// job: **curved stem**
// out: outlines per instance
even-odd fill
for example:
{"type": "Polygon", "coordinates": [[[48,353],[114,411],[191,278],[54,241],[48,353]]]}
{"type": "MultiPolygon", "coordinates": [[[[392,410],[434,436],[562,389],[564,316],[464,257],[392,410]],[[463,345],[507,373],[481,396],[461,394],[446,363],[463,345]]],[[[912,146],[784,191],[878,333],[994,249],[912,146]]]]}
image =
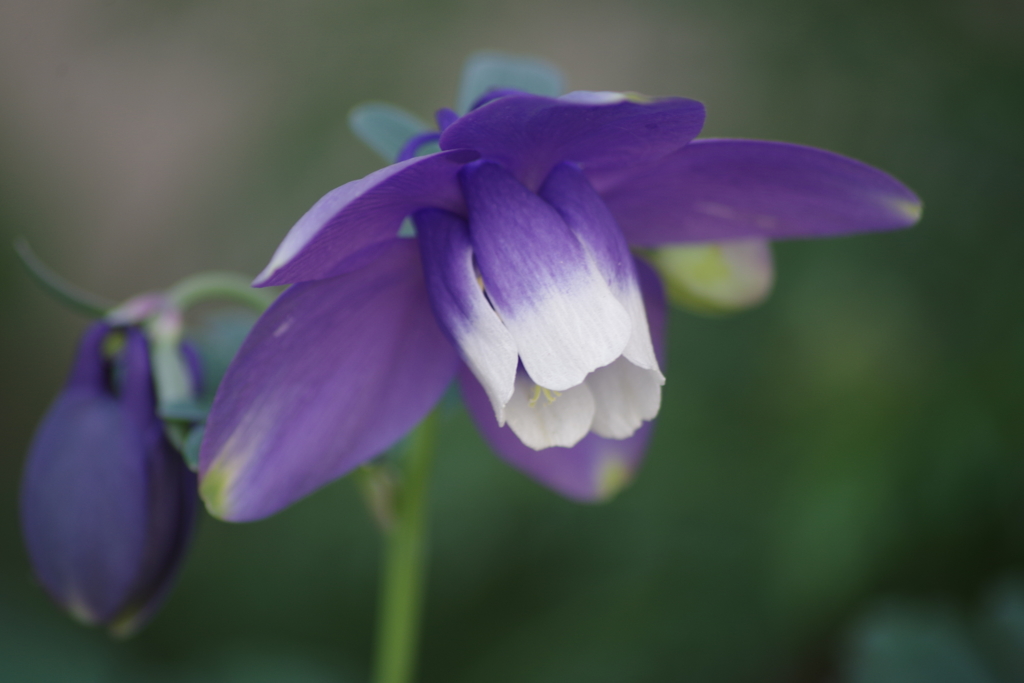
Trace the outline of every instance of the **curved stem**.
{"type": "Polygon", "coordinates": [[[375,665],[375,683],[410,683],[414,677],[422,602],[422,592],[426,562],[427,492],[437,432],[437,418],[435,410],[415,430],[404,458],[397,492],[393,522],[387,530],[381,581],[375,665]]]}
{"type": "Polygon", "coordinates": [[[63,304],[89,317],[103,317],[114,304],[98,296],[84,290],[69,282],[52,270],[41,261],[24,238],[17,238],[13,244],[14,249],[27,273],[31,276],[41,288],[63,304]]]}
{"type": "Polygon", "coordinates": [[[237,273],[211,271],[199,273],[183,279],[166,292],[167,298],[180,309],[184,310],[199,302],[212,299],[229,300],[251,307],[262,313],[272,302],[274,297],[269,291],[252,288],[250,279],[237,273]]]}

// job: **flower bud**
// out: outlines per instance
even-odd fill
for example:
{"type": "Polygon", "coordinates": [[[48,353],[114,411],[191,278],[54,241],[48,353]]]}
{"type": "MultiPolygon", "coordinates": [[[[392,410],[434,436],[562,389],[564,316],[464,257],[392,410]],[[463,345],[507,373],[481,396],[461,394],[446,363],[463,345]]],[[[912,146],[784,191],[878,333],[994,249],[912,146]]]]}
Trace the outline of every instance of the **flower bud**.
{"type": "Polygon", "coordinates": [[[40,423],[31,445],[21,487],[21,521],[32,569],[52,598],[81,622],[105,625],[116,635],[129,635],[151,616],[169,590],[191,536],[196,516],[196,481],[166,437],[156,411],[149,352],[144,334],[132,326],[116,332],[107,322],[96,322],[86,333],[79,346],[71,377],[40,423]]]}

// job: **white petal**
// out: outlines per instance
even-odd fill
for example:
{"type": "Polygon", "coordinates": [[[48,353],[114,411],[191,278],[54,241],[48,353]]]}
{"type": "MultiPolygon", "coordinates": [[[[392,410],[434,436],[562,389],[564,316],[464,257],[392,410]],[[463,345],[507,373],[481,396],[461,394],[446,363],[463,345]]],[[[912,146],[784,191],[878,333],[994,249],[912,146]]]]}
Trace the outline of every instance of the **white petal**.
{"type": "Polygon", "coordinates": [[[638,283],[635,277],[630,282],[618,286],[613,284],[612,289],[620,302],[629,314],[632,324],[631,336],[623,353],[623,357],[637,367],[649,371],[659,386],[665,384],[665,379],[661,371],[655,354],[646,313],[646,309],[638,283]]]}
{"type": "Polygon", "coordinates": [[[504,406],[512,397],[518,364],[517,350],[513,338],[485,297],[473,265],[473,256],[466,225],[458,216],[439,209],[427,209],[416,213],[415,217],[428,292],[434,312],[459,349],[463,359],[485,389],[500,426],[505,424],[504,406]]]}
{"type": "Polygon", "coordinates": [[[561,164],[551,171],[540,190],[540,196],[554,207],[583,246],[593,266],[605,280],[614,296],[627,312],[631,321],[631,333],[623,354],[637,366],[654,371],[663,384],[664,379],[661,374],[651,341],[645,307],[641,293],[635,263],[624,237],[612,216],[581,170],[570,164],[561,164]]]}
{"type": "Polygon", "coordinates": [[[613,361],[621,355],[633,332],[632,319],[610,290],[596,269],[588,267],[576,271],[570,281],[567,273],[562,281],[540,292],[536,300],[507,311],[503,321],[514,337],[523,366],[537,383],[552,390],[564,391],[582,383],[590,372],[613,361]]]}
{"type": "Polygon", "coordinates": [[[587,384],[581,384],[560,392],[544,391],[524,372],[520,371],[516,377],[515,392],[505,408],[508,426],[526,446],[538,450],[555,446],[572,447],[589,432],[595,413],[595,400],[587,384]]]}
{"type": "Polygon", "coordinates": [[[504,168],[488,161],[467,165],[460,177],[469,210],[469,226],[474,254],[485,282],[488,296],[514,340],[523,365],[534,381],[549,389],[562,391],[581,384],[590,372],[619,358],[632,333],[632,319],[616,298],[584,248],[554,208],[526,188],[504,168]]]}
{"type": "Polygon", "coordinates": [[[600,436],[613,439],[624,439],[632,435],[644,421],[655,419],[660,408],[661,388],[664,380],[659,371],[637,367],[623,356],[607,367],[598,369],[587,378],[586,383],[590,388],[595,400],[595,411],[592,430],[600,436]]]}
{"type": "Polygon", "coordinates": [[[514,368],[517,363],[516,348],[511,336],[491,308],[479,309],[479,316],[460,329],[452,329],[453,336],[467,365],[484,388],[493,407],[498,424],[502,426],[506,423],[505,407],[513,395],[513,382],[509,379],[514,373],[514,368]],[[507,371],[511,365],[512,372],[507,371]]]}

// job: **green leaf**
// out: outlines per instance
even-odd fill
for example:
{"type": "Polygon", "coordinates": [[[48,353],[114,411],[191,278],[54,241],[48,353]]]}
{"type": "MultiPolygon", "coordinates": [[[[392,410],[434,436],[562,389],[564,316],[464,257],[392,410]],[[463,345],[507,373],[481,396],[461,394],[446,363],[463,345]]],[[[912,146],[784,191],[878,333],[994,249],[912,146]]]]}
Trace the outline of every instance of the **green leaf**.
{"type": "Polygon", "coordinates": [[[405,144],[410,138],[431,128],[428,124],[412,114],[391,104],[375,102],[368,102],[356,106],[349,113],[348,122],[353,133],[378,154],[388,163],[393,163],[405,144]]]}
{"type": "Polygon", "coordinates": [[[477,99],[488,91],[495,89],[514,89],[537,95],[556,97],[564,93],[564,81],[561,71],[553,65],[541,59],[527,57],[506,55],[493,52],[479,52],[469,58],[464,66],[456,112],[466,113],[477,99]]]}

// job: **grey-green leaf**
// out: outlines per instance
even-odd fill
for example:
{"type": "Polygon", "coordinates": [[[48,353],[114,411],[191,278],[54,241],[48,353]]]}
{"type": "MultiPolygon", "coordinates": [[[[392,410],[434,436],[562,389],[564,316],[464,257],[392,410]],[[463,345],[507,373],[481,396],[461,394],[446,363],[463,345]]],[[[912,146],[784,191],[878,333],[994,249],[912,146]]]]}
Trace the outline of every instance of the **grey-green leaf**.
{"type": "Polygon", "coordinates": [[[375,102],[368,102],[356,106],[350,111],[348,119],[350,127],[354,134],[389,163],[393,163],[405,144],[411,137],[430,129],[429,125],[414,115],[391,104],[375,102]]]}
{"type": "Polygon", "coordinates": [[[560,70],[544,60],[528,57],[506,55],[493,52],[480,52],[471,56],[464,66],[457,106],[458,113],[465,113],[480,96],[493,89],[514,89],[537,95],[556,97],[564,93],[564,80],[560,70]]]}

